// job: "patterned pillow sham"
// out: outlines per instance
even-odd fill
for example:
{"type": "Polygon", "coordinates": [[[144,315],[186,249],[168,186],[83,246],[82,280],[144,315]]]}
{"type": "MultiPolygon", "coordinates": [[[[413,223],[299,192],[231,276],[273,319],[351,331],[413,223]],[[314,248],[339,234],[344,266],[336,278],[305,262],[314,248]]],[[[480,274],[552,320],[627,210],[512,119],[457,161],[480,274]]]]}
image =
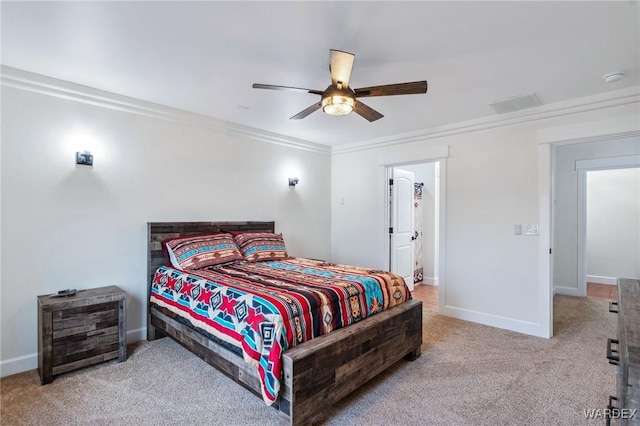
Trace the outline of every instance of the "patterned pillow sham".
{"type": "Polygon", "coordinates": [[[259,232],[253,233],[249,232],[239,234],[234,237],[237,244],[245,259],[249,262],[254,262],[286,259],[289,257],[287,253],[285,244],[281,233],[276,234],[274,233],[259,232]]]}
{"type": "Polygon", "coordinates": [[[192,239],[196,237],[207,237],[225,232],[218,232],[214,234],[209,233],[203,234],[190,235],[187,237],[174,237],[166,238],[161,241],[162,252],[165,260],[165,265],[174,267],[179,269],[179,265],[175,257],[170,255],[171,250],[168,245],[168,243],[174,240],[183,239],[188,239],[186,238],[192,239]]]}
{"type": "Polygon", "coordinates": [[[167,249],[172,265],[176,268],[184,270],[188,269],[193,270],[200,269],[205,267],[229,263],[244,259],[233,238],[230,234],[224,233],[219,234],[204,235],[179,238],[170,240],[166,244],[167,249]]]}
{"type": "Polygon", "coordinates": [[[228,233],[232,235],[234,238],[239,235],[241,234],[248,233],[267,233],[270,231],[264,230],[224,230],[223,228],[222,232],[228,233]]]}

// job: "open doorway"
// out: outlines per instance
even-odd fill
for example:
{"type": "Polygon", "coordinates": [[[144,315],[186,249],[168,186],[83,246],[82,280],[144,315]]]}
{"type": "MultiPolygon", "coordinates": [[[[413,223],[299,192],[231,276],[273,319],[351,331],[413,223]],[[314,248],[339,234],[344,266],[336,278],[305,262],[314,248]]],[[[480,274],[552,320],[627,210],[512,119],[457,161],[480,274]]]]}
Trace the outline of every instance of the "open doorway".
{"type": "Polygon", "coordinates": [[[417,297],[421,298],[427,307],[437,311],[438,307],[439,291],[437,287],[440,281],[439,272],[439,248],[440,180],[440,161],[433,161],[424,163],[388,167],[389,185],[389,270],[402,276],[417,297]]]}
{"type": "Polygon", "coordinates": [[[584,202],[586,215],[584,260],[587,290],[588,295],[614,295],[618,278],[636,278],[640,277],[640,210],[640,167],[628,168],[586,170],[586,198],[584,202]]]}
{"type": "Polygon", "coordinates": [[[640,224],[638,220],[640,209],[640,156],[633,155],[576,161],[578,178],[578,292],[581,297],[587,295],[587,283],[616,285],[617,278],[634,278],[639,276],[640,270],[637,260],[640,256],[640,224]]]}
{"type": "MultiPolygon", "coordinates": [[[[598,213],[587,214],[587,175],[593,171],[635,168],[640,167],[640,137],[636,135],[628,136],[612,137],[583,142],[552,144],[551,149],[551,224],[551,236],[552,258],[549,270],[554,295],[587,296],[587,279],[589,263],[587,251],[587,217],[598,213]]],[[[615,270],[601,273],[611,274],[612,281],[626,272],[619,267],[614,266],[615,270]]],[[[605,237],[609,244],[621,244],[612,232],[607,232],[605,237]]],[[[611,206],[603,206],[609,212],[604,218],[610,222],[615,221],[611,206]]],[[[600,276],[600,272],[592,270],[590,274],[594,277],[600,276]]],[[[605,263],[613,265],[610,257],[605,263]]],[[[554,311],[550,310],[551,322],[554,311]]],[[[611,187],[607,192],[612,193],[611,187]]]]}

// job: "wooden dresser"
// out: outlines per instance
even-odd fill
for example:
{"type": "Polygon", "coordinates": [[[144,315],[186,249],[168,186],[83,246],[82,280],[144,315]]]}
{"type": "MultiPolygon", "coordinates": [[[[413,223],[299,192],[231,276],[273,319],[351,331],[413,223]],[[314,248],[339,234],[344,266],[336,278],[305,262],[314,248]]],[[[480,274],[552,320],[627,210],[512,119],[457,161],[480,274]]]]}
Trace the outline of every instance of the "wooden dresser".
{"type": "Polygon", "coordinates": [[[611,411],[611,416],[606,420],[609,425],[611,418],[615,419],[618,425],[640,426],[640,280],[634,279],[622,279],[618,280],[618,296],[617,307],[615,301],[610,304],[610,311],[618,314],[618,339],[608,339],[607,350],[607,357],[610,363],[618,366],[617,384],[617,396],[610,398],[608,407],[611,411]]]}
{"type": "Polygon", "coordinates": [[[55,375],[115,358],[121,362],[126,360],[126,293],[117,286],[108,286],[93,289],[77,291],[74,295],[61,297],[54,295],[38,296],[38,369],[42,384],[50,383],[55,375]]]}

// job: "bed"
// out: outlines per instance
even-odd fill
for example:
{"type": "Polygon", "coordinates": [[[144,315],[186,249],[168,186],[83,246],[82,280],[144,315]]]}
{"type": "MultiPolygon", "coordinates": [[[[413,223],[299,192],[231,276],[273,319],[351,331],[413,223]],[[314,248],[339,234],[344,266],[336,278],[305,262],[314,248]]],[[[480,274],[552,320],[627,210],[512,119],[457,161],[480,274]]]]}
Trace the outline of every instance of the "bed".
{"type": "MultiPolygon", "coordinates": [[[[206,280],[203,289],[213,289],[220,281],[221,274],[230,277],[229,286],[234,284],[233,278],[242,283],[246,276],[268,276],[264,280],[271,282],[274,278],[271,268],[276,268],[276,279],[293,268],[295,272],[300,268],[313,270],[317,274],[324,274],[322,261],[310,259],[295,259],[252,264],[238,263],[237,267],[216,267],[209,270],[186,271],[167,266],[162,242],[171,238],[228,232],[237,233],[245,231],[274,233],[274,222],[164,222],[148,224],[148,311],[147,334],[148,340],[169,336],[235,381],[263,399],[291,424],[308,424],[317,415],[402,358],[413,360],[419,357],[422,340],[422,303],[407,296],[402,303],[394,303],[391,297],[369,299],[368,305],[377,307],[378,302],[390,300],[388,309],[380,311],[350,324],[336,324],[337,319],[327,322],[332,332],[306,340],[299,336],[301,343],[284,347],[275,363],[279,365],[273,371],[266,367],[249,363],[209,326],[216,325],[184,320],[180,306],[172,306],[170,298],[159,297],[159,288],[169,294],[167,281],[178,279],[185,283],[206,280]],[[265,371],[272,373],[280,386],[273,395],[266,394],[265,371]]],[[[329,274],[346,272],[332,264],[325,264],[333,267],[329,274]]],[[[298,326],[290,336],[295,342],[296,333],[301,333],[298,326]]]]}

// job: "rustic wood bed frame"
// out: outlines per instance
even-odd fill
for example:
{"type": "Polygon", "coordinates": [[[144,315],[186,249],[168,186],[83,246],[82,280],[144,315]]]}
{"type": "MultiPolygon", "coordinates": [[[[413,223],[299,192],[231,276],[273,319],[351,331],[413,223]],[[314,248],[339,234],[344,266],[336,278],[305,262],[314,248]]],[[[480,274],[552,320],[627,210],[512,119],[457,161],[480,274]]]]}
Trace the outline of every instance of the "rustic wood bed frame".
{"type": "MultiPolygon", "coordinates": [[[[291,425],[308,424],[317,415],[402,358],[413,360],[420,356],[420,348],[422,341],[422,302],[413,299],[359,322],[291,348],[283,353],[283,382],[278,400],[272,405],[291,425]]],[[[175,319],[176,315],[149,302],[149,293],[147,298],[148,308],[147,335],[148,340],[169,336],[235,381],[261,398],[260,384],[257,372],[239,356],[214,342],[203,334],[175,319]]],[[[148,294],[156,268],[166,263],[160,242],[167,238],[224,231],[247,230],[262,230],[274,233],[274,222],[165,222],[161,223],[148,223],[148,294]]]]}

